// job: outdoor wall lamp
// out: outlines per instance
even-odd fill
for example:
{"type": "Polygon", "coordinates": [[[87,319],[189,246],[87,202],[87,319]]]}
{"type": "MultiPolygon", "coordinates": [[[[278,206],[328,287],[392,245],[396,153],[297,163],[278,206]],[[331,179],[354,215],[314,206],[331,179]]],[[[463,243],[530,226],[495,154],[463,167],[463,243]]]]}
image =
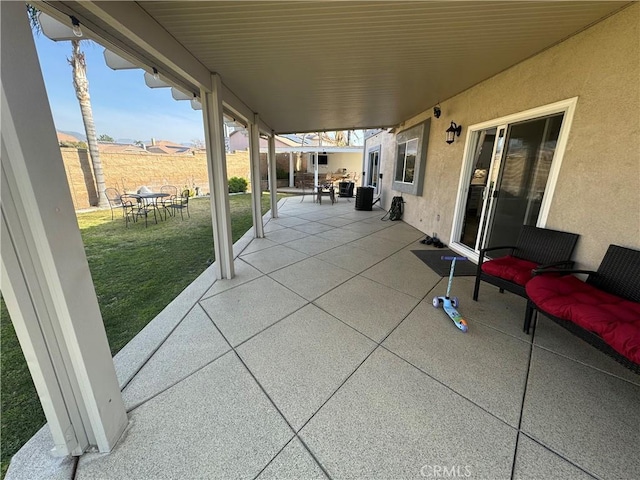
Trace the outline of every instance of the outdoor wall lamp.
{"type": "Polygon", "coordinates": [[[74,16],[70,16],[71,21],[72,25],[72,30],[75,36],[77,37],[81,37],[83,36],[83,32],[82,32],[79,20],[74,16]]]}
{"type": "Polygon", "coordinates": [[[461,125],[457,125],[456,123],[452,121],[450,126],[446,131],[446,143],[451,144],[454,142],[455,136],[460,136],[462,127],[461,125]]]}
{"type": "Polygon", "coordinates": [[[158,68],[153,67],[152,72],[153,72],[152,76],[155,80],[159,80],[159,73],[157,69],[158,68]]]}
{"type": "Polygon", "coordinates": [[[441,109],[439,105],[437,105],[433,108],[433,112],[434,116],[436,119],[440,117],[441,115],[441,109]]]}

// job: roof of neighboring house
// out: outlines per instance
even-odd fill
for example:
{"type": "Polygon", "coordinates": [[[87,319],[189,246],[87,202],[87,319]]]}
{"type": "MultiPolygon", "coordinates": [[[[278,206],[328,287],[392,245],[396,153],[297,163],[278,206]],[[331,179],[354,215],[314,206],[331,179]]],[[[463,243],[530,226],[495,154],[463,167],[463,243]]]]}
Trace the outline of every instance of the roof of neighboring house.
{"type": "Polygon", "coordinates": [[[191,153],[193,149],[189,146],[181,145],[171,141],[165,140],[160,140],[152,139],[151,142],[146,144],[148,152],[152,153],[167,154],[178,154],[191,153]]]}
{"type": "Polygon", "coordinates": [[[57,131],[57,138],[59,143],[69,142],[70,143],[74,143],[81,142],[82,140],[70,134],[59,131],[57,131]]]}
{"type": "Polygon", "coordinates": [[[147,151],[151,153],[166,154],[180,154],[191,153],[193,149],[189,147],[185,146],[173,145],[153,145],[151,146],[147,146],[147,151]]]}
{"type": "Polygon", "coordinates": [[[100,152],[111,153],[147,153],[144,148],[138,145],[132,144],[122,144],[107,142],[98,142],[98,147],[100,152]]]}

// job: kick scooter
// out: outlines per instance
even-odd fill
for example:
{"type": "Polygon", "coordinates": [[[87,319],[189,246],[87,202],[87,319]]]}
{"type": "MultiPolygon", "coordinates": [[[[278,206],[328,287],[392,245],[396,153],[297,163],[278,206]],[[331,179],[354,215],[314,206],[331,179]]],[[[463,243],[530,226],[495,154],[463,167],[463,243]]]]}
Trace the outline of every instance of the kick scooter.
{"type": "Polygon", "coordinates": [[[442,304],[444,310],[454,323],[458,329],[466,333],[468,329],[468,325],[467,323],[456,309],[459,304],[458,297],[450,297],[450,292],[453,280],[456,261],[464,261],[468,260],[467,257],[446,256],[442,256],[441,260],[452,260],[447,289],[446,296],[437,296],[433,298],[433,307],[438,308],[442,304]]]}

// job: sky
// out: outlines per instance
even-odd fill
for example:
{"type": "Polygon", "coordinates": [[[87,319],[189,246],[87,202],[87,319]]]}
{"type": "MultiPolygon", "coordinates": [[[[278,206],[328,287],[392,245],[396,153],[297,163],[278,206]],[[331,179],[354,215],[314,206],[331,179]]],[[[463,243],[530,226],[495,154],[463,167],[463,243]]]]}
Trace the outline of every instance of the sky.
{"type": "MultiPolygon", "coordinates": [[[[81,47],[85,54],[91,101],[97,135],[107,134],[115,139],[127,139],[148,141],[152,138],[173,141],[177,143],[190,143],[195,140],[203,141],[204,137],[202,112],[191,109],[190,101],[177,101],[173,99],[169,88],[150,89],[144,82],[144,70],[111,70],[105,63],[103,53],[105,48],[94,42],[82,41],[81,47]]],[[[78,101],[75,95],[72,79],[72,70],[67,60],[71,53],[71,41],[54,42],[41,33],[34,35],[37,50],[55,124],[57,130],[85,133],[78,101]]]]}

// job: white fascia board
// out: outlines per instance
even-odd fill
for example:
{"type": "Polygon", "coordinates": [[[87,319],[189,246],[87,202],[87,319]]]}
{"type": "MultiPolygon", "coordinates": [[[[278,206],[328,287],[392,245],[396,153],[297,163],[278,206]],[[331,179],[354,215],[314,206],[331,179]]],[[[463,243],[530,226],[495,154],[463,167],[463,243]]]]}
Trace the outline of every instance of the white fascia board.
{"type": "Polygon", "coordinates": [[[276,147],[276,153],[286,153],[290,152],[295,153],[328,153],[326,154],[335,153],[357,153],[361,154],[364,150],[364,147],[359,146],[357,147],[332,147],[324,146],[326,147],[310,146],[304,146],[302,147],[276,147]]]}

